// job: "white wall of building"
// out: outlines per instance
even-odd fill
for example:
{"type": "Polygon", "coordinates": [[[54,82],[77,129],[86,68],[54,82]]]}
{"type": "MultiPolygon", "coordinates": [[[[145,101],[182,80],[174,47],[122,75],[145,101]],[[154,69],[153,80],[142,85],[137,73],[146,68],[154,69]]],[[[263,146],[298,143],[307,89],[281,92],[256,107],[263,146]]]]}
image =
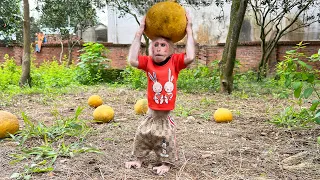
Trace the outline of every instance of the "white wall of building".
{"type": "MultiPolygon", "coordinates": [[[[189,13],[193,21],[193,28],[194,34],[196,41],[200,44],[210,44],[225,43],[227,35],[229,26],[229,16],[231,4],[225,4],[223,11],[217,7],[213,3],[213,5],[207,7],[195,8],[188,6],[183,6],[189,13]],[[223,15],[223,19],[219,21],[217,18],[218,15],[223,15]]],[[[131,43],[138,28],[138,25],[133,16],[129,15],[119,18],[119,13],[116,9],[108,8],[108,41],[117,44],[131,44],[131,43]]],[[[282,38],[281,40],[293,40],[297,41],[306,40],[320,40],[320,23],[315,23],[310,26],[300,30],[294,32],[282,38]]],[[[247,12],[244,22],[246,26],[245,30],[241,34],[240,40],[245,41],[260,41],[260,28],[256,25],[255,20],[252,14],[248,13],[247,12]]],[[[141,15],[139,21],[142,17],[141,15]]]]}

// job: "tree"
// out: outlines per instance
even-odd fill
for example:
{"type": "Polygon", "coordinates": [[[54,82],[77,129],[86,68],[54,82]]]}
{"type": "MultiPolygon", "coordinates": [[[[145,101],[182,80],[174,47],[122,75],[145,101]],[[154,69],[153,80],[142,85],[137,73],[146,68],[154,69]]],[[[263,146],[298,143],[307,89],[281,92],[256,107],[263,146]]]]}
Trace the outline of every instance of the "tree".
{"type": "MultiPolygon", "coordinates": [[[[166,1],[168,0],[155,0],[157,1],[151,0],[142,1],[138,0],[95,0],[97,7],[103,7],[106,5],[113,7],[118,10],[119,10],[120,14],[120,18],[128,14],[133,16],[138,25],[140,25],[140,23],[138,19],[138,15],[145,15],[150,7],[159,2],[166,1]]],[[[199,1],[185,0],[170,0],[181,4],[190,5],[196,7],[204,6],[208,6],[212,4],[214,0],[203,0],[199,1]]],[[[215,0],[216,6],[221,6],[221,8],[224,3],[224,1],[228,2],[230,0],[215,0]]],[[[149,39],[144,33],[143,35],[147,48],[149,45],[149,39]]],[[[145,49],[147,56],[148,54],[148,48],[145,49]]]]}
{"type": "Polygon", "coordinates": [[[80,41],[73,39],[73,34],[77,32],[77,29],[81,31],[86,28],[95,24],[96,24],[96,13],[95,9],[91,0],[38,0],[40,4],[38,8],[41,12],[40,23],[45,27],[49,28],[54,31],[59,31],[61,38],[61,42],[63,46],[62,40],[67,40],[68,44],[68,64],[70,65],[72,62],[72,50],[75,44],[80,41]]]}
{"type": "Polygon", "coordinates": [[[16,32],[21,29],[22,23],[22,18],[19,6],[20,2],[20,0],[1,0],[0,3],[0,38],[1,36],[7,41],[12,41],[13,39],[13,34],[14,36],[16,32]]]}
{"type": "Polygon", "coordinates": [[[20,87],[23,87],[28,85],[31,86],[30,66],[30,53],[31,51],[30,46],[31,42],[30,37],[30,19],[29,4],[28,0],[23,0],[23,8],[24,12],[23,21],[23,51],[24,51],[23,55],[22,70],[22,74],[19,83],[20,87]]]}
{"type": "Polygon", "coordinates": [[[231,93],[233,89],[233,71],[235,63],[236,53],[239,36],[241,29],[242,24],[246,10],[248,2],[248,0],[233,0],[232,3],[230,15],[230,22],[226,43],[224,49],[222,58],[220,62],[219,61],[220,73],[220,83],[221,91],[224,92],[231,93]]]}
{"type": "Polygon", "coordinates": [[[261,78],[266,77],[267,71],[267,65],[270,57],[279,40],[285,35],[296,30],[309,26],[313,23],[320,22],[320,15],[318,6],[319,2],[318,0],[292,0],[294,1],[286,0],[250,0],[249,3],[251,5],[257,25],[260,27],[261,50],[262,54],[260,60],[258,72],[258,80],[261,80],[261,78]],[[285,19],[289,19],[289,23],[285,24],[283,23],[285,19]],[[296,23],[299,19],[300,23],[296,23]],[[292,18],[288,17],[292,16],[292,18]]]}
{"type": "MultiPolygon", "coordinates": [[[[156,1],[150,1],[144,2],[146,1],[132,0],[105,0],[105,2],[106,4],[100,2],[98,6],[102,7],[106,5],[117,9],[120,13],[120,17],[122,17],[126,15],[127,14],[132,15],[139,26],[140,26],[140,22],[138,19],[138,15],[144,15],[150,7],[156,3],[156,1]]],[[[144,33],[143,35],[144,39],[147,47],[149,46],[149,39],[144,33]]],[[[145,51],[147,55],[149,54],[148,49],[148,48],[145,48],[145,51]]]]}

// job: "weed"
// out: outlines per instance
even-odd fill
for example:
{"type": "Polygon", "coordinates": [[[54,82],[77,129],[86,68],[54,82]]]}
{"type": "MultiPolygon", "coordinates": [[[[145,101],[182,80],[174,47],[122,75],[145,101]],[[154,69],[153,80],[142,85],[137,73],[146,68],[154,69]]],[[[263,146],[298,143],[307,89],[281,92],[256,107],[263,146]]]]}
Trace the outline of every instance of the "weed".
{"type": "Polygon", "coordinates": [[[83,44],[84,48],[80,50],[83,52],[80,56],[80,61],[77,65],[76,74],[77,72],[77,80],[82,84],[95,84],[100,82],[104,82],[103,77],[105,73],[105,69],[107,69],[110,67],[109,62],[110,64],[110,60],[106,58],[108,51],[105,47],[104,45],[97,43],[96,43],[91,42],[83,44]]]}
{"type": "MultiPolygon", "coordinates": [[[[277,74],[281,80],[283,80],[285,87],[293,89],[293,96],[297,99],[291,106],[287,107],[281,115],[276,117],[272,120],[275,124],[289,126],[302,126],[304,127],[313,122],[320,124],[320,109],[317,108],[320,103],[320,96],[316,86],[318,83],[318,71],[312,68],[312,66],[301,60],[301,59],[306,57],[304,53],[300,53],[299,50],[307,47],[301,41],[294,49],[286,52],[285,60],[281,62],[277,65],[277,74]],[[306,108],[302,107],[304,100],[312,99],[312,104],[310,108],[306,108]],[[299,105],[299,111],[294,111],[294,106],[299,105]],[[311,95],[314,94],[314,96],[311,95]]],[[[318,54],[315,54],[308,58],[311,62],[319,61],[320,51],[319,49],[318,54]]]]}
{"type": "Polygon", "coordinates": [[[13,140],[19,143],[19,149],[21,153],[15,153],[10,155],[12,159],[11,164],[13,164],[29,159],[31,163],[24,166],[23,172],[16,172],[12,174],[11,178],[22,179],[30,179],[33,172],[34,173],[39,173],[52,171],[54,170],[53,165],[58,157],[72,157],[79,153],[91,152],[100,153],[98,149],[91,147],[85,146],[85,138],[92,130],[86,124],[86,122],[78,118],[82,111],[82,108],[78,108],[75,113],[74,117],[63,119],[57,119],[52,126],[46,126],[45,124],[40,122],[36,125],[22,112],[22,117],[26,126],[15,135],[11,135],[13,140]],[[33,142],[36,138],[37,142],[33,142]]]}

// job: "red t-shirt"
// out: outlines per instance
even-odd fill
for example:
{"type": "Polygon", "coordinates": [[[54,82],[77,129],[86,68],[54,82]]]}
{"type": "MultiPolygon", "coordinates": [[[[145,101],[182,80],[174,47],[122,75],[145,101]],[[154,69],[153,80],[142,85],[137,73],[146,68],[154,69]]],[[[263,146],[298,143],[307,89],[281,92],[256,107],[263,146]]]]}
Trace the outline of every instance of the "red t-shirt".
{"type": "Polygon", "coordinates": [[[173,110],[175,106],[175,103],[177,91],[177,82],[179,71],[187,67],[184,63],[184,53],[179,54],[172,54],[170,60],[165,64],[161,66],[154,64],[151,56],[138,56],[139,64],[138,68],[144,70],[146,73],[148,80],[147,97],[148,95],[148,105],[150,109],[157,110],[173,110]]]}

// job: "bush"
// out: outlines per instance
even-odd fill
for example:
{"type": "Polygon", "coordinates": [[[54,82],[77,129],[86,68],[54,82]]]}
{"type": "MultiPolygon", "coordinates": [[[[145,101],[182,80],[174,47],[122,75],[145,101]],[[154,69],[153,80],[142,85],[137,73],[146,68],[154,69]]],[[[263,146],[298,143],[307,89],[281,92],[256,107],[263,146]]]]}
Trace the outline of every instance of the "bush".
{"type": "Polygon", "coordinates": [[[31,73],[32,81],[32,85],[38,88],[59,88],[68,86],[72,84],[77,84],[76,80],[75,82],[76,77],[76,73],[75,66],[67,66],[67,62],[64,61],[64,63],[60,64],[55,60],[51,61],[46,61],[42,63],[39,67],[32,70],[31,73]]]}
{"type": "Polygon", "coordinates": [[[216,91],[219,89],[220,85],[220,78],[219,73],[218,62],[219,61],[215,60],[208,66],[200,64],[195,67],[196,68],[189,69],[185,69],[180,72],[178,82],[178,88],[187,92],[193,93],[200,92],[212,91],[216,91]]]}
{"type": "Polygon", "coordinates": [[[5,62],[1,65],[0,66],[0,89],[3,90],[9,89],[11,86],[15,86],[18,85],[20,79],[21,73],[21,66],[17,66],[17,65],[12,57],[10,58],[8,54],[6,54],[4,58],[5,60],[5,62]]]}
{"type": "Polygon", "coordinates": [[[83,52],[80,56],[80,61],[77,65],[76,74],[77,72],[77,80],[82,84],[95,84],[104,81],[104,77],[108,76],[107,72],[105,70],[109,68],[109,66],[110,60],[106,58],[106,54],[108,53],[107,47],[106,49],[103,44],[89,42],[84,44],[84,48],[80,51],[83,52]]]}
{"type": "Polygon", "coordinates": [[[121,78],[122,76],[123,80],[122,82],[128,86],[134,89],[146,89],[147,85],[147,80],[146,75],[144,71],[138,69],[131,66],[127,66],[121,73],[121,78]]]}

